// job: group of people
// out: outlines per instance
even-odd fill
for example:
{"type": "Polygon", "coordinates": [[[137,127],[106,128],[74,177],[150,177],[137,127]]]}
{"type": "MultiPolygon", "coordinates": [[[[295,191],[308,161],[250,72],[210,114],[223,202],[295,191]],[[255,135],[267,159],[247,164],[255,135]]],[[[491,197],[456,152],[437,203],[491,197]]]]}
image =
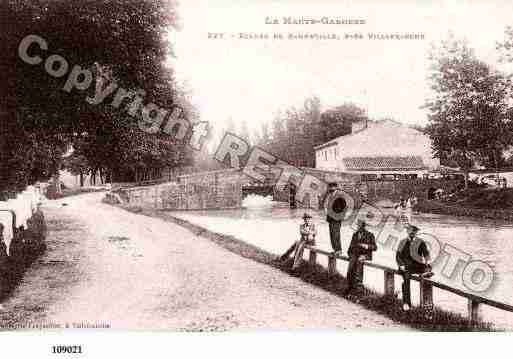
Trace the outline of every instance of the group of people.
{"type": "MultiPolygon", "coordinates": [[[[411,310],[410,280],[412,275],[419,275],[425,277],[429,277],[433,275],[431,271],[429,249],[425,242],[417,236],[419,228],[409,223],[406,228],[407,232],[407,237],[400,241],[396,254],[396,261],[403,278],[402,290],[403,298],[403,310],[411,310]]],[[[357,219],[357,230],[353,234],[347,252],[349,263],[346,277],[348,285],[346,293],[363,289],[364,262],[372,260],[373,253],[377,250],[375,235],[367,229],[366,219],[357,219]]],[[[325,213],[329,228],[330,240],[334,256],[342,255],[342,248],[340,238],[340,231],[346,204],[344,196],[340,194],[336,183],[329,183],[328,192],[324,202],[325,213]]],[[[296,242],[279,258],[283,261],[294,253],[293,270],[299,269],[306,245],[315,245],[315,240],[318,232],[310,214],[305,213],[299,229],[300,239],[296,242]]]]}

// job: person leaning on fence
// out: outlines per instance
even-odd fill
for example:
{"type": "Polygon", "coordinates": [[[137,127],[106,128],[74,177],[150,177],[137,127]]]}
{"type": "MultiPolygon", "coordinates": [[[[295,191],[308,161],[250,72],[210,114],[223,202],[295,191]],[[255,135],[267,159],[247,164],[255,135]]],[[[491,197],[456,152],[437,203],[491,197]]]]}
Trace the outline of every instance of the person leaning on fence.
{"type": "Polygon", "coordinates": [[[335,255],[336,254],[341,254],[341,247],[340,234],[342,218],[343,213],[346,208],[346,203],[340,194],[337,183],[328,183],[328,191],[326,196],[324,200],[324,209],[329,228],[330,241],[335,255]]]}
{"type": "Polygon", "coordinates": [[[315,245],[315,238],[317,234],[317,230],[315,225],[312,221],[312,217],[307,212],[303,216],[304,223],[300,224],[300,239],[297,243],[294,256],[294,262],[292,268],[294,271],[300,266],[303,255],[304,250],[306,245],[315,245]]]}
{"type": "Polygon", "coordinates": [[[357,289],[358,290],[363,287],[363,273],[364,275],[363,261],[368,260],[372,260],[372,253],[377,250],[377,247],[374,234],[366,229],[366,221],[363,219],[358,219],[358,227],[353,236],[348,250],[349,262],[347,274],[348,287],[346,291],[348,293],[353,290],[357,289]]]}
{"type": "Polygon", "coordinates": [[[284,261],[289,258],[289,256],[294,252],[294,260],[298,253],[298,249],[301,242],[306,242],[302,246],[301,252],[301,256],[304,249],[304,245],[308,244],[315,245],[315,236],[317,235],[317,231],[315,225],[311,221],[312,217],[308,214],[306,212],[303,216],[304,223],[300,225],[300,241],[295,241],[279,259],[279,260],[284,261]]]}
{"type": "Polygon", "coordinates": [[[432,276],[431,267],[429,263],[430,255],[428,247],[424,241],[416,236],[420,228],[410,224],[407,228],[408,236],[400,242],[396,254],[396,260],[403,279],[402,289],[403,299],[403,309],[408,310],[412,308],[411,300],[410,283],[412,274],[418,274],[423,277],[427,278],[432,276]]]}

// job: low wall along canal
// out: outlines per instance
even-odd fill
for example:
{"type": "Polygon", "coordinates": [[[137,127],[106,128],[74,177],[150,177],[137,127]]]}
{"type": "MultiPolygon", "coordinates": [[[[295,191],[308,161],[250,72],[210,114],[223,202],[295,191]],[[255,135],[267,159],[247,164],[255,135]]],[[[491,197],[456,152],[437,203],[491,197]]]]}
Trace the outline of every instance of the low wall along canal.
{"type": "MultiPolygon", "coordinates": [[[[274,201],[285,202],[291,199],[289,184],[283,185],[272,185],[276,180],[273,176],[273,172],[269,172],[270,183],[260,183],[245,175],[241,170],[232,169],[217,171],[196,173],[178,176],[172,182],[136,187],[122,187],[115,191],[124,202],[155,207],[160,209],[179,210],[224,209],[241,208],[243,198],[251,193],[272,193],[274,201]]],[[[395,201],[402,197],[407,197],[414,194],[420,199],[425,198],[430,190],[441,188],[448,192],[460,185],[462,181],[454,180],[422,179],[414,180],[379,181],[365,181],[358,175],[319,170],[311,168],[301,168],[302,172],[315,177],[327,183],[336,181],[340,188],[358,200],[363,199],[369,202],[377,202],[384,199],[395,201]]],[[[324,195],[313,196],[307,195],[298,206],[304,208],[320,209],[324,195]]]]}

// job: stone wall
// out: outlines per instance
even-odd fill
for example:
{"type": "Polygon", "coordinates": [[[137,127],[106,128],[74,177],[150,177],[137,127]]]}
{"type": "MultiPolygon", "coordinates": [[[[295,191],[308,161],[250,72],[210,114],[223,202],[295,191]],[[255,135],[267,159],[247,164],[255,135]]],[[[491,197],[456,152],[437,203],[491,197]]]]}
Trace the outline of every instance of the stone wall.
{"type": "Polygon", "coordinates": [[[241,176],[240,172],[231,170],[219,171],[179,176],[177,182],[160,186],[160,192],[159,197],[161,201],[157,206],[162,209],[175,210],[227,209],[234,208],[240,208],[242,197],[241,176]]]}
{"type": "MultiPolygon", "coordinates": [[[[303,173],[311,175],[327,183],[335,182],[344,191],[354,196],[355,199],[360,199],[362,196],[362,191],[366,191],[366,188],[361,186],[360,176],[351,174],[329,171],[320,170],[312,168],[299,168],[303,173]]],[[[313,197],[309,197],[302,203],[297,203],[297,206],[301,208],[309,208],[318,209],[322,207],[325,194],[313,197]]],[[[289,197],[290,185],[286,185],[281,187],[275,187],[274,195],[273,197],[275,201],[281,201],[285,202],[289,201],[289,197]]]]}
{"type": "MultiPolygon", "coordinates": [[[[393,201],[397,201],[402,197],[407,197],[414,194],[420,199],[427,198],[428,190],[442,188],[445,192],[450,192],[462,185],[462,180],[428,179],[394,180],[376,181],[363,181],[360,175],[320,170],[311,168],[300,168],[303,172],[314,176],[322,180],[327,183],[336,182],[341,189],[354,196],[357,200],[362,199],[371,202],[387,199],[393,201]]],[[[279,188],[275,188],[274,195],[274,200],[286,202],[289,201],[289,186],[287,185],[279,188]]],[[[316,208],[322,201],[321,197],[298,205],[305,207],[316,208]]]]}
{"type": "Polygon", "coordinates": [[[234,170],[222,170],[224,171],[207,172],[198,174],[182,175],[177,177],[177,181],[152,186],[128,188],[116,190],[116,193],[126,202],[131,205],[136,205],[144,207],[151,207],[166,210],[193,210],[216,209],[229,209],[241,207],[242,195],[241,172],[234,170]]]}
{"type": "MultiPolygon", "coordinates": [[[[240,170],[230,169],[218,171],[198,173],[178,176],[175,181],[162,184],[140,187],[125,188],[116,191],[123,200],[129,204],[171,210],[191,210],[240,208],[242,204],[242,186],[254,186],[255,181],[246,176],[240,170]]],[[[427,197],[427,193],[430,188],[441,188],[449,192],[461,185],[461,181],[457,180],[425,179],[374,181],[363,181],[360,175],[320,170],[312,168],[299,168],[304,173],[315,176],[327,183],[336,182],[340,188],[351,195],[359,204],[361,199],[371,202],[387,199],[395,202],[401,197],[406,197],[414,194],[421,199],[427,197]]],[[[317,209],[321,207],[324,198],[324,194],[308,198],[302,203],[297,203],[300,207],[317,209]]],[[[278,201],[289,202],[289,185],[275,187],[273,193],[273,200],[278,201]]],[[[299,186],[298,179],[294,179],[299,186]]]]}

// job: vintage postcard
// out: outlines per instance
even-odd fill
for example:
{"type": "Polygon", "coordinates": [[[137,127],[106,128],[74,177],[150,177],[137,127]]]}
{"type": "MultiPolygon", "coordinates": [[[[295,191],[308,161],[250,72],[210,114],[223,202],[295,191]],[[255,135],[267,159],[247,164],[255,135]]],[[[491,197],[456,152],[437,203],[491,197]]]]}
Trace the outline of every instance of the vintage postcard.
{"type": "MultiPolygon", "coordinates": [[[[513,327],[513,245],[510,241],[513,234],[513,4],[505,1],[397,1],[75,0],[1,0],[0,7],[1,58],[0,115],[0,327],[3,332],[37,331],[42,333],[129,330],[162,330],[172,332],[232,332],[269,330],[400,331],[510,331],[513,327]]],[[[53,345],[52,353],[80,354],[84,348],[78,345],[53,345]]]]}

